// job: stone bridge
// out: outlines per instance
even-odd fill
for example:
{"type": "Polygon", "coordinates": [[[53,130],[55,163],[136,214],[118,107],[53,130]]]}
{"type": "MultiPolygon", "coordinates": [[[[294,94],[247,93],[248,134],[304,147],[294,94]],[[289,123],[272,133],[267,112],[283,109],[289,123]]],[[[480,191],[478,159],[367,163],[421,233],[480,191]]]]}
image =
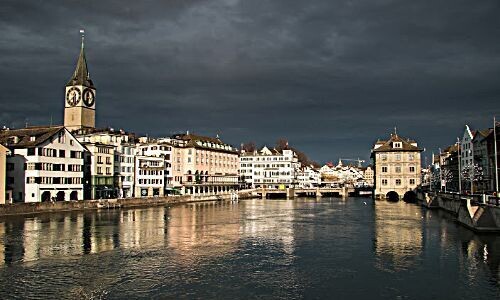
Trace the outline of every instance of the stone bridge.
{"type": "Polygon", "coordinates": [[[304,196],[313,196],[315,197],[332,196],[346,197],[356,192],[354,188],[341,187],[337,188],[328,188],[324,187],[322,188],[298,188],[276,189],[262,189],[264,188],[257,189],[253,189],[251,193],[259,195],[263,199],[275,197],[280,197],[290,199],[297,197],[304,196]]]}

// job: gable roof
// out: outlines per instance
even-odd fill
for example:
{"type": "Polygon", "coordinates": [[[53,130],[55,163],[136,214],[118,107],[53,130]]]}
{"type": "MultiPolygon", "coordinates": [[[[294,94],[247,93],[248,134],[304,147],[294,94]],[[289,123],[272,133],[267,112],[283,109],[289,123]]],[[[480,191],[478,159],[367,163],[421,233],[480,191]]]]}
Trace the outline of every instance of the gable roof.
{"type": "Polygon", "coordinates": [[[373,148],[373,152],[383,152],[404,151],[416,151],[420,152],[424,150],[422,149],[417,146],[415,141],[401,137],[396,134],[391,134],[391,136],[389,140],[385,141],[378,140],[375,145],[379,145],[379,147],[375,147],[373,148]],[[393,148],[393,143],[396,142],[401,142],[401,148],[393,148]]]}
{"type": "Polygon", "coordinates": [[[39,126],[35,127],[29,127],[21,129],[8,129],[0,131],[0,143],[4,145],[9,148],[28,148],[35,147],[41,144],[60,131],[65,130],[63,126],[39,126]]]}
{"type": "Polygon", "coordinates": [[[474,142],[480,141],[487,138],[493,131],[493,130],[491,127],[490,129],[478,130],[476,131],[474,136],[473,141],[474,142]]]}

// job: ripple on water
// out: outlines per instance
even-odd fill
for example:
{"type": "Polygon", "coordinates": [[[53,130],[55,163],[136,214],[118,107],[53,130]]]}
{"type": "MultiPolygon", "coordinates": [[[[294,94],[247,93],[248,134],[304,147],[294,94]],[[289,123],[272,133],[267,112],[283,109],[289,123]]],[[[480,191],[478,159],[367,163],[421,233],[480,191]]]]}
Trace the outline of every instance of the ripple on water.
{"type": "Polygon", "coordinates": [[[0,298],[65,299],[122,299],[207,298],[211,299],[268,298],[292,299],[301,298],[368,298],[373,299],[420,298],[423,285],[431,298],[483,298],[496,299],[499,295],[500,238],[478,236],[458,226],[439,212],[427,212],[414,205],[380,202],[364,206],[365,199],[325,199],[298,199],[294,201],[242,201],[237,204],[210,203],[162,208],[120,210],[105,212],[56,214],[27,219],[19,218],[0,221],[0,298]]]}

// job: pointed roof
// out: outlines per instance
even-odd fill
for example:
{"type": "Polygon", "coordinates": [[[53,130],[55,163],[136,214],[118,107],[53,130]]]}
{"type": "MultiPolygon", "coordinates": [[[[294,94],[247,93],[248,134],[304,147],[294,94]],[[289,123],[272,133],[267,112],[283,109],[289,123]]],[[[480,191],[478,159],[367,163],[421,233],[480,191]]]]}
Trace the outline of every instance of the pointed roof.
{"type": "Polygon", "coordinates": [[[85,55],[83,39],[82,38],[82,42],[81,49],[74,73],[73,74],[69,80],[66,86],[81,85],[88,87],[95,88],[89,74],[85,55]]]}

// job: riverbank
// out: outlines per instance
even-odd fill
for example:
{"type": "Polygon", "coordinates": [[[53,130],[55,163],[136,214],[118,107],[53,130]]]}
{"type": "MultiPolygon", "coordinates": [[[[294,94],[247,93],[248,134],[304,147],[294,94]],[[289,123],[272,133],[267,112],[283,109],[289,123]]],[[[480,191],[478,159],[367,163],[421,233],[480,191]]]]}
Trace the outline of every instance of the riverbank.
{"type": "MultiPolygon", "coordinates": [[[[0,205],[0,217],[4,216],[19,215],[28,215],[40,213],[45,213],[67,211],[92,210],[103,209],[114,209],[140,207],[171,205],[194,202],[215,201],[226,201],[234,199],[234,194],[228,193],[212,195],[180,195],[160,197],[134,198],[108,199],[90,200],[55,202],[20,203],[0,205]]],[[[249,199],[259,197],[254,195],[249,191],[238,191],[238,199],[249,199]]]]}
{"type": "Polygon", "coordinates": [[[419,191],[417,194],[418,203],[429,209],[437,208],[448,212],[455,216],[457,221],[462,225],[476,232],[491,232],[500,233],[500,206],[497,198],[486,198],[485,195],[476,195],[470,196],[451,193],[438,192],[432,193],[419,191]]]}

